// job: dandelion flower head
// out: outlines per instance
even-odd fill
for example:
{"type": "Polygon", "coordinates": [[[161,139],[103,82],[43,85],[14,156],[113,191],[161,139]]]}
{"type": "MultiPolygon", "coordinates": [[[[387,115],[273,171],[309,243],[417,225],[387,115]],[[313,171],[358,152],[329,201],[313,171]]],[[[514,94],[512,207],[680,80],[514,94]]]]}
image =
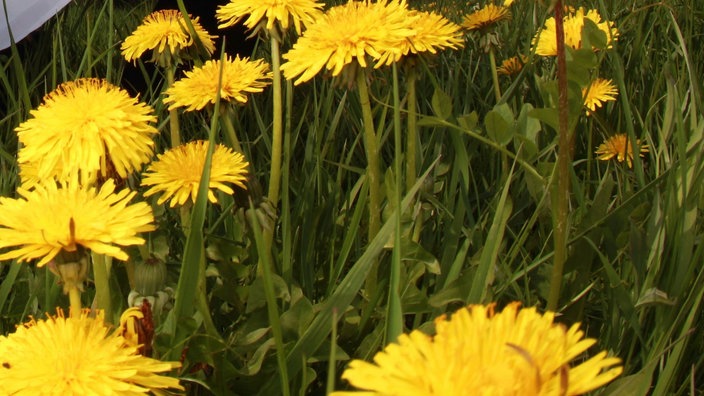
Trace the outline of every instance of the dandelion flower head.
{"type": "Polygon", "coordinates": [[[595,389],[609,382],[622,372],[619,359],[602,352],[576,365],[569,364],[595,343],[595,339],[586,339],[578,324],[568,327],[554,323],[554,313],[539,314],[535,308],[520,309],[518,303],[511,303],[500,313],[494,313],[494,306],[473,305],[455,312],[450,318],[441,317],[436,320],[436,335],[431,337],[418,330],[400,336],[397,343],[392,343],[373,357],[374,363],[357,360],[351,362],[342,377],[365,392],[335,392],[337,396],[348,394],[421,396],[437,395],[551,395],[555,394],[578,395],[595,389]]]}
{"type": "MultiPolygon", "coordinates": [[[[631,142],[626,134],[617,134],[606,139],[596,150],[597,159],[606,161],[615,158],[620,162],[626,161],[629,168],[633,167],[634,150],[631,142]]],[[[643,158],[645,153],[649,152],[649,147],[645,144],[641,144],[641,140],[637,139],[636,144],[639,148],[639,156],[643,158]]]]}
{"type": "Polygon", "coordinates": [[[584,100],[584,104],[588,111],[593,113],[596,109],[601,107],[606,101],[615,101],[618,94],[618,91],[611,80],[600,78],[598,78],[591,82],[590,87],[583,88],[582,93],[584,100]]]}
{"type": "Polygon", "coordinates": [[[60,309],[57,314],[44,320],[32,320],[18,327],[15,332],[7,336],[0,336],[0,393],[7,395],[132,395],[139,395],[161,390],[184,390],[176,378],[158,375],[181,366],[179,362],[164,362],[137,354],[137,348],[128,344],[123,337],[111,332],[109,327],[104,323],[102,311],[95,317],[90,317],[88,311],[66,318],[60,309]]]}
{"type": "Polygon", "coordinates": [[[527,62],[528,60],[527,56],[522,55],[516,56],[503,60],[501,65],[497,69],[497,73],[502,75],[511,76],[516,75],[522,71],[523,67],[527,62]]]}
{"type": "MultiPolygon", "coordinates": [[[[603,20],[597,10],[590,10],[586,11],[582,6],[564,16],[563,20],[565,40],[565,45],[574,49],[579,49],[582,45],[582,32],[586,18],[591,20],[600,30],[606,34],[607,42],[607,48],[611,47],[613,42],[618,36],[618,32],[613,22],[603,20]]],[[[557,56],[557,51],[555,19],[552,17],[545,21],[544,27],[533,40],[536,54],[543,56],[557,56]]]]}
{"type": "Polygon", "coordinates": [[[333,76],[339,75],[345,66],[355,62],[362,67],[367,67],[367,55],[374,61],[385,60],[377,63],[376,67],[398,60],[408,49],[408,40],[417,33],[411,28],[420,16],[409,13],[405,0],[383,0],[376,2],[366,1],[353,1],[331,8],[312,24],[307,29],[294,45],[292,49],[282,56],[286,62],[280,67],[288,80],[296,78],[296,85],[311,79],[324,68],[331,71],[333,76]]]}
{"type": "MultiPolygon", "coordinates": [[[[184,205],[189,199],[195,203],[208,149],[208,141],[195,141],[174,148],[158,156],[158,160],[152,163],[144,174],[142,185],[152,187],[143,194],[147,197],[158,193],[162,194],[156,203],[161,204],[170,199],[170,206],[184,205]]],[[[247,170],[248,164],[241,153],[234,152],[229,148],[219,144],[213,149],[208,194],[209,202],[217,203],[214,191],[216,189],[228,194],[234,194],[231,184],[244,189],[247,176],[247,170]]]]}
{"type": "Polygon", "coordinates": [[[475,12],[465,15],[462,26],[471,31],[485,31],[494,26],[500,22],[511,18],[511,14],[507,6],[499,6],[490,3],[475,12]]]}
{"type": "Polygon", "coordinates": [[[439,50],[448,48],[455,49],[462,47],[464,43],[460,26],[448,20],[444,16],[434,12],[429,12],[409,10],[409,14],[415,21],[412,26],[416,33],[409,37],[403,43],[402,55],[406,56],[409,52],[415,54],[427,52],[434,54],[439,50]]]}
{"type": "Polygon", "coordinates": [[[30,163],[37,167],[37,178],[42,179],[56,178],[60,180],[67,180],[75,173],[106,173],[106,162],[110,161],[118,175],[124,178],[130,173],[140,168],[151,159],[154,143],[152,137],[159,132],[152,124],[157,120],[151,107],[139,102],[125,91],[101,79],[84,78],[62,84],[56,90],[45,96],[43,103],[35,110],[30,111],[31,118],[21,124],[15,129],[22,147],[17,154],[20,165],[30,163]]]}
{"type": "Polygon", "coordinates": [[[301,34],[302,26],[308,25],[314,22],[322,13],[321,9],[324,4],[314,0],[232,0],[227,4],[220,6],[216,12],[216,17],[220,23],[219,28],[229,27],[244,19],[244,24],[248,29],[256,30],[266,17],[266,29],[270,32],[277,22],[283,31],[288,30],[289,24],[293,24],[297,34],[301,34]]]}
{"type": "MultiPolygon", "coordinates": [[[[194,46],[195,42],[183,14],[177,10],[158,10],[148,15],[132,34],[125,39],[121,47],[122,54],[127,61],[135,61],[147,51],[153,50],[152,61],[163,63],[166,57],[176,56],[177,62],[182,51],[194,46]]],[[[206,51],[210,54],[214,53],[215,47],[213,39],[217,36],[211,36],[199,23],[199,18],[193,18],[189,16],[195,33],[206,51]]]]}
{"type": "Polygon", "coordinates": [[[0,248],[10,248],[0,256],[0,260],[17,259],[24,261],[39,259],[38,266],[42,266],[50,261],[61,251],[74,252],[81,246],[98,253],[108,255],[124,261],[129,256],[122,250],[122,246],[139,245],[146,241],[137,234],[154,230],[153,215],[150,206],[144,202],[128,203],[137,194],[126,189],[115,193],[115,183],[110,179],[99,188],[81,186],[76,181],[59,186],[53,181],[37,185],[31,190],[17,189],[21,197],[14,199],[0,196],[0,248]]]}
{"type": "Polygon", "coordinates": [[[165,93],[164,103],[169,105],[169,110],[182,107],[187,111],[201,110],[209,104],[215,104],[217,99],[218,87],[220,88],[220,101],[246,103],[248,99],[247,94],[262,92],[265,87],[269,85],[272,77],[268,64],[261,59],[253,60],[237,56],[233,59],[228,56],[223,61],[217,60],[209,60],[203,65],[185,73],[185,77],[174,83],[165,93]],[[222,67],[222,81],[220,81],[220,73],[222,67]]]}

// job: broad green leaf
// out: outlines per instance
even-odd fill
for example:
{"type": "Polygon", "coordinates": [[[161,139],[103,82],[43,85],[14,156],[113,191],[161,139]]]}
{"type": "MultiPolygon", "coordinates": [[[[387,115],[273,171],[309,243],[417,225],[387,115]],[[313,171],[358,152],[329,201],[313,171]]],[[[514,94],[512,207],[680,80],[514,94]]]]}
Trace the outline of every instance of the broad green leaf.
{"type": "Polygon", "coordinates": [[[514,121],[512,112],[506,103],[495,106],[485,117],[484,122],[488,136],[495,142],[502,146],[506,146],[512,139],[514,134],[514,121]]]}
{"type": "Polygon", "coordinates": [[[446,120],[450,118],[452,114],[452,98],[443,91],[437,87],[434,92],[431,101],[433,111],[437,117],[443,120],[446,120]]]}

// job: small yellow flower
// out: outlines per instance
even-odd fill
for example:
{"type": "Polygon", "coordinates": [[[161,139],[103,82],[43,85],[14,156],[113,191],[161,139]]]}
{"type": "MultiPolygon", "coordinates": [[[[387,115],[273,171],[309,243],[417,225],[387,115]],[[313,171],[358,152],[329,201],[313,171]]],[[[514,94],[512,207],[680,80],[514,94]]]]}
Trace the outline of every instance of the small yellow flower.
{"type": "MultiPolygon", "coordinates": [[[[152,163],[144,174],[142,185],[152,187],[143,195],[147,197],[159,193],[163,193],[156,203],[161,204],[170,199],[170,206],[183,205],[189,198],[195,203],[202,173],[204,168],[208,145],[208,141],[195,141],[174,148],[158,156],[158,160],[152,163]]],[[[217,200],[213,190],[217,189],[227,194],[233,194],[232,184],[244,189],[248,164],[241,153],[233,152],[230,148],[217,144],[212,155],[211,170],[209,182],[208,199],[215,204],[217,200]]]]}
{"type": "Polygon", "coordinates": [[[511,14],[509,10],[506,6],[498,6],[490,3],[479,10],[470,14],[465,15],[462,26],[471,31],[477,30],[484,31],[494,26],[500,22],[511,18],[511,14]]]}
{"type": "Polygon", "coordinates": [[[416,33],[412,27],[419,17],[411,14],[407,8],[405,0],[383,0],[376,2],[366,1],[350,1],[345,4],[331,8],[307,28],[289,52],[282,56],[287,62],[282,65],[281,69],[287,79],[296,79],[295,85],[308,81],[324,68],[331,71],[333,76],[339,75],[345,66],[355,63],[362,67],[367,67],[367,57],[375,61],[385,60],[377,63],[377,67],[398,60],[408,48],[407,40],[411,39],[416,33]]]}
{"type": "MultiPolygon", "coordinates": [[[[615,158],[620,162],[626,161],[629,168],[632,168],[633,164],[634,151],[632,143],[626,134],[617,134],[608,138],[601,144],[600,144],[595,153],[598,155],[598,160],[608,160],[615,158]]],[[[649,148],[647,144],[641,144],[641,139],[636,140],[636,144],[639,149],[639,156],[643,158],[645,153],[649,152],[649,148]]]]}
{"type": "Polygon", "coordinates": [[[504,60],[501,65],[497,69],[497,73],[502,75],[511,76],[516,75],[522,71],[523,67],[527,62],[528,60],[527,56],[521,55],[519,56],[515,56],[504,60]]]}
{"type": "Polygon", "coordinates": [[[554,322],[554,313],[539,314],[535,308],[519,309],[519,303],[511,303],[500,313],[494,313],[494,305],[473,305],[455,312],[449,319],[443,316],[435,320],[436,335],[431,337],[418,330],[400,336],[397,343],[392,343],[374,356],[373,363],[354,359],[341,376],[356,387],[365,390],[358,392],[337,392],[333,395],[396,395],[400,396],[467,395],[580,395],[602,386],[621,374],[620,358],[608,357],[605,351],[587,360],[580,359],[576,365],[570,364],[597,341],[593,339],[585,339],[578,323],[568,328],[554,322]]]}
{"type": "Polygon", "coordinates": [[[314,0],[232,0],[227,4],[219,7],[215,14],[220,23],[219,28],[225,28],[233,25],[246,18],[244,24],[247,28],[256,30],[258,26],[266,17],[266,30],[272,30],[277,22],[283,31],[287,31],[291,22],[299,36],[302,30],[302,25],[308,25],[312,23],[322,14],[321,9],[325,5],[314,0]]]}
{"type": "Polygon", "coordinates": [[[185,111],[193,111],[202,109],[209,104],[215,104],[219,87],[220,91],[220,97],[221,101],[247,103],[247,94],[260,92],[269,85],[272,75],[269,71],[269,65],[261,59],[252,61],[247,58],[240,58],[236,56],[233,60],[229,56],[222,62],[215,60],[207,61],[202,67],[196,68],[186,73],[185,77],[175,83],[165,93],[164,103],[169,105],[169,110],[185,106],[185,111]],[[221,68],[222,68],[222,80],[219,86],[221,68]]]}
{"type": "Polygon", "coordinates": [[[152,108],[129,96],[127,92],[103,80],[86,78],[61,84],[56,90],[45,96],[44,101],[37,109],[31,111],[32,118],[24,122],[15,129],[22,147],[18,153],[18,161],[21,167],[27,165],[36,169],[36,173],[30,170],[28,174],[40,180],[51,179],[68,180],[75,174],[87,175],[100,173],[105,177],[109,161],[119,176],[123,178],[151,160],[154,144],[152,137],[159,132],[152,124],[156,119],[152,108]]]}
{"type": "MultiPolygon", "coordinates": [[[[125,39],[121,47],[122,54],[127,61],[134,61],[141,57],[146,51],[153,50],[152,61],[161,63],[165,58],[174,56],[178,61],[180,52],[190,47],[194,46],[195,42],[190,32],[186,21],[179,10],[159,10],[148,15],[132,34],[125,39]]],[[[215,49],[213,39],[217,36],[211,36],[199,23],[199,18],[190,18],[198,39],[209,54],[213,53],[215,49]]]]}
{"type": "Polygon", "coordinates": [[[40,259],[38,266],[42,266],[50,261],[61,251],[75,252],[79,245],[98,253],[108,255],[124,261],[129,257],[120,246],[140,245],[146,242],[137,234],[154,230],[152,210],[145,202],[128,203],[137,194],[126,189],[116,193],[114,182],[110,179],[99,188],[79,186],[77,182],[67,183],[60,187],[53,181],[37,185],[31,191],[17,189],[21,197],[16,199],[0,197],[0,248],[11,248],[6,253],[0,254],[0,260],[4,260],[17,258],[21,261],[40,259]]]}
{"type": "MultiPolygon", "coordinates": [[[[588,19],[595,23],[599,29],[605,33],[607,38],[607,48],[609,48],[618,36],[618,31],[615,27],[613,22],[607,21],[603,21],[597,10],[589,10],[585,12],[584,8],[580,6],[577,10],[573,10],[564,16],[563,20],[565,40],[565,45],[574,49],[581,49],[582,31],[584,24],[584,20],[588,19]]],[[[552,17],[546,20],[543,28],[533,40],[533,44],[536,54],[543,56],[555,56],[557,53],[557,47],[555,27],[555,19],[552,17]]]]}
{"type": "Polygon", "coordinates": [[[96,317],[91,317],[89,311],[85,311],[76,316],[66,318],[61,310],[57,308],[57,315],[43,320],[32,320],[18,327],[15,332],[7,336],[0,336],[0,394],[22,396],[45,395],[139,395],[168,389],[184,391],[177,378],[158,375],[181,366],[179,362],[164,362],[137,354],[137,347],[131,345],[121,336],[111,331],[109,326],[104,323],[102,310],[96,317]]]}
{"type": "Polygon", "coordinates": [[[617,89],[611,80],[601,78],[597,78],[591,83],[589,87],[581,89],[584,100],[584,104],[588,112],[593,112],[602,106],[604,102],[611,101],[615,101],[619,91],[617,89]]]}

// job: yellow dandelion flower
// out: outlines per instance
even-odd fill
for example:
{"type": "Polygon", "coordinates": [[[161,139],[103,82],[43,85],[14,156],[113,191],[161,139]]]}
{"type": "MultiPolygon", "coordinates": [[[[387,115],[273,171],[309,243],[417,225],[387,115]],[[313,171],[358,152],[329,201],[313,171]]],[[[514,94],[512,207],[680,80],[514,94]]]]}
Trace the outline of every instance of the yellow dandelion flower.
{"type": "MultiPolygon", "coordinates": [[[[607,21],[603,21],[597,10],[589,10],[585,12],[584,8],[580,7],[564,16],[563,20],[565,39],[565,45],[574,49],[581,48],[582,32],[584,24],[584,20],[588,19],[595,23],[599,29],[605,33],[607,38],[607,48],[612,46],[613,41],[618,37],[618,31],[615,27],[613,22],[607,21]]],[[[555,56],[557,53],[557,48],[555,26],[555,19],[552,17],[546,20],[543,28],[533,40],[533,44],[536,54],[543,56],[555,56]]]]}
{"type": "MultiPolygon", "coordinates": [[[[601,144],[600,144],[595,153],[598,155],[597,159],[606,161],[615,158],[620,162],[626,161],[629,168],[632,168],[633,164],[634,151],[632,143],[626,134],[617,134],[608,138],[601,144]]],[[[649,152],[649,148],[647,144],[641,144],[641,140],[639,139],[635,141],[638,147],[640,157],[644,157],[645,153],[649,152]]]]}
{"type": "Polygon", "coordinates": [[[519,309],[519,303],[511,303],[500,313],[494,313],[494,305],[473,305],[455,312],[449,319],[443,316],[435,320],[437,334],[433,338],[417,330],[400,336],[397,343],[392,343],[373,357],[374,363],[357,360],[351,362],[342,377],[365,392],[340,392],[335,395],[350,394],[420,396],[477,394],[490,395],[547,395],[552,394],[579,395],[602,386],[621,374],[620,359],[606,356],[604,352],[573,366],[569,364],[595,343],[595,339],[585,339],[577,323],[569,328],[554,322],[554,313],[539,314],[535,308],[519,309]]]}
{"type": "Polygon", "coordinates": [[[145,240],[137,236],[139,232],[154,231],[152,209],[144,202],[128,203],[137,194],[126,189],[116,193],[114,183],[111,178],[99,188],[80,186],[75,182],[59,186],[53,181],[35,186],[33,190],[18,189],[21,198],[0,198],[0,248],[11,248],[0,256],[0,260],[17,259],[24,261],[39,259],[38,265],[42,266],[50,261],[61,251],[74,252],[82,246],[98,253],[108,255],[124,261],[129,257],[120,247],[124,246],[144,244],[145,240]]]}
{"type": "Polygon", "coordinates": [[[233,59],[228,56],[223,62],[216,60],[207,61],[203,66],[185,73],[185,77],[176,82],[165,93],[164,103],[169,105],[169,110],[185,106],[185,111],[193,111],[202,109],[209,104],[215,104],[219,84],[220,70],[222,66],[222,79],[220,87],[220,99],[224,101],[246,103],[248,99],[246,94],[262,92],[265,87],[269,85],[272,77],[268,64],[262,60],[252,60],[237,56],[233,59]]]}
{"type": "Polygon", "coordinates": [[[511,76],[516,75],[521,72],[523,66],[527,63],[528,59],[525,55],[521,55],[519,56],[515,56],[504,60],[501,65],[497,69],[497,73],[502,75],[511,76]]]}
{"type": "Polygon", "coordinates": [[[176,378],[158,375],[181,366],[179,362],[164,362],[137,354],[137,348],[129,345],[123,337],[111,332],[110,327],[104,323],[102,312],[92,318],[87,310],[74,317],[66,318],[61,310],[57,309],[57,315],[43,320],[32,320],[18,327],[15,332],[7,336],[0,336],[0,394],[7,395],[139,395],[168,389],[184,390],[176,378]]]}
{"type": "Polygon", "coordinates": [[[598,78],[591,82],[590,86],[582,89],[582,93],[584,100],[584,104],[588,111],[588,112],[592,112],[601,107],[605,101],[615,101],[619,91],[617,89],[611,80],[600,78],[598,78]]]}
{"type": "Polygon", "coordinates": [[[244,25],[250,29],[255,29],[266,17],[266,30],[273,30],[275,22],[279,24],[282,30],[287,31],[291,22],[299,36],[302,30],[302,25],[308,25],[312,23],[322,14],[321,10],[324,4],[313,0],[232,0],[227,4],[219,7],[215,14],[220,23],[218,27],[222,29],[233,25],[246,18],[244,25]]]}
{"type": "Polygon", "coordinates": [[[434,54],[439,50],[449,48],[456,49],[462,47],[464,43],[460,26],[450,21],[438,13],[409,10],[409,14],[415,22],[411,25],[415,33],[402,42],[403,47],[401,52],[404,56],[410,53],[416,54],[426,52],[434,54]]]}
{"type": "Polygon", "coordinates": [[[377,66],[398,60],[403,54],[404,49],[408,48],[407,40],[416,33],[411,27],[418,19],[418,15],[412,15],[406,7],[406,0],[383,0],[378,2],[364,1],[351,1],[343,5],[332,7],[312,24],[307,29],[289,51],[282,56],[287,62],[282,65],[281,69],[288,80],[296,78],[295,85],[309,80],[324,68],[331,71],[333,76],[339,75],[345,66],[354,62],[363,67],[367,66],[367,56],[376,61],[383,58],[383,62],[378,62],[377,66]]]}
{"type": "Polygon", "coordinates": [[[500,22],[511,18],[511,14],[509,10],[506,6],[499,6],[492,4],[487,4],[487,5],[475,12],[465,15],[462,26],[471,31],[478,30],[484,31],[494,26],[500,22]]]}
{"type": "MultiPolygon", "coordinates": [[[[153,51],[152,61],[157,61],[166,56],[177,56],[185,49],[194,46],[195,42],[189,30],[186,20],[179,10],[159,10],[148,15],[132,34],[125,39],[121,47],[122,54],[127,61],[134,61],[141,57],[146,51],[153,51]]],[[[210,54],[214,53],[215,47],[213,39],[217,36],[211,36],[199,23],[199,17],[190,18],[196,35],[206,51],[210,54]]]]}
{"type": "Polygon", "coordinates": [[[154,143],[151,137],[159,132],[151,123],[157,121],[152,108],[129,96],[127,92],[103,80],[87,78],[61,84],[56,90],[45,96],[44,101],[37,109],[31,111],[32,118],[24,122],[15,129],[22,147],[18,153],[18,163],[23,164],[34,164],[37,168],[36,176],[41,180],[55,178],[66,180],[74,174],[100,173],[105,176],[107,169],[106,162],[110,161],[118,175],[124,178],[130,173],[140,168],[151,159],[154,143]]]}
{"type": "MultiPolygon", "coordinates": [[[[152,187],[144,194],[146,198],[157,193],[163,193],[156,203],[161,204],[171,198],[170,206],[183,205],[190,198],[192,202],[195,202],[208,148],[208,141],[195,141],[174,148],[158,156],[158,160],[152,163],[144,174],[142,185],[152,187]]],[[[230,148],[217,144],[212,155],[212,159],[208,195],[210,202],[216,203],[217,201],[213,190],[217,189],[227,194],[233,194],[234,190],[229,186],[233,184],[244,189],[248,164],[241,153],[233,152],[230,148]]]]}

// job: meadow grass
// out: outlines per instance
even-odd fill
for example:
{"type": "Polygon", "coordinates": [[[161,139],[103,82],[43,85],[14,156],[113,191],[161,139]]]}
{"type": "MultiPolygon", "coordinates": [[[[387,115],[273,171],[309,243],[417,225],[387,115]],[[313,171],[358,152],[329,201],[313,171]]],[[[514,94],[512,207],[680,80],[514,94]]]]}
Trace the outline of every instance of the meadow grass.
{"type": "MultiPolygon", "coordinates": [[[[192,209],[190,228],[181,229],[179,214],[153,204],[159,229],[148,236],[148,252],[165,260],[176,302],[173,310],[158,317],[155,349],[160,355],[178,359],[187,344],[182,375],[192,394],[320,394],[346,385],[338,378],[349,358],[369,359],[399,333],[418,328],[431,331],[433,318],[467,304],[517,301],[544,309],[549,302],[556,253],[563,256],[564,269],[559,272],[558,321],[568,324],[580,322],[588,337],[597,338],[597,347],[623,359],[624,375],[599,392],[616,395],[700,394],[704,389],[703,358],[704,340],[700,325],[704,287],[701,211],[704,203],[704,109],[702,101],[704,3],[697,0],[639,1],[572,1],[568,5],[594,8],[621,33],[610,50],[569,53],[567,63],[571,89],[595,75],[614,80],[620,94],[588,117],[579,104],[571,111],[572,152],[565,176],[569,184],[564,251],[554,248],[558,143],[556,62],[531,54],[531,40],[551,13],[537,2],[516,0],[512,20],[498,26],[497,62],[522,53],[530,59],[518,76],[498,78],[501,97],[497,102],[490,63],[477,35],[468,34],[464,49],[445,51],[414,66],[417,123],[416,174],[407,184],[408,70],[400,65],[372,71],[367,81],[383,179],[378,231],[369,234],[369,187],[364,140],[364,111],[356,87],[339,87],[335,78],[320,76],[299,87],[283,80],[283,149],[280,200],[267,202],[272,156],[272,91],[267,90],[236,109],[232,123],[252,168],[246,199],[220,194],[218,205],[208,205],[203,193],[192,209]],[[632,169],[623,162],[598,160],[594,152],[603,139],[618,133],[643,141],[650,149],[643,157],[634,156],[632,169]]],[[[147,13],[148,5],[114,1],[76,1],[30,38],[0,55],[0,102],[0,196],[15,196],[18,183],[16,128],[57,84],[81,77],[103,77],[119,86],[123,63],[118,46],[147,13]]],[[[39,317],[69,303],[47,268],[0,262],[0,332],[9,333],[30,314],[39,317]]],[[[224,142],[219,121],[204,113],[181,118],[182,140],[208,139],[224,142]]],[[[125,307],[130,289],[124,264],[115,261],[108,283],[114,322],[125,307]]],[[[168,114],[157,92],[141,96],[159,111],[159,153],[168,147],[168,114]]],[[[432,5],[457,23],[470,8],[464,2],[445,0],[432,5]]],[[[253,57],[270,59],[270,44],[262,39],[253,57]]],[[[91,282],[82,299],[90,307],[96,290],[91,282]]],[[[282,42],[282,54],[290,48],[291,40],[282,42]]],[[[138,189],[138,175],[127,182],[138,189]]]]}

